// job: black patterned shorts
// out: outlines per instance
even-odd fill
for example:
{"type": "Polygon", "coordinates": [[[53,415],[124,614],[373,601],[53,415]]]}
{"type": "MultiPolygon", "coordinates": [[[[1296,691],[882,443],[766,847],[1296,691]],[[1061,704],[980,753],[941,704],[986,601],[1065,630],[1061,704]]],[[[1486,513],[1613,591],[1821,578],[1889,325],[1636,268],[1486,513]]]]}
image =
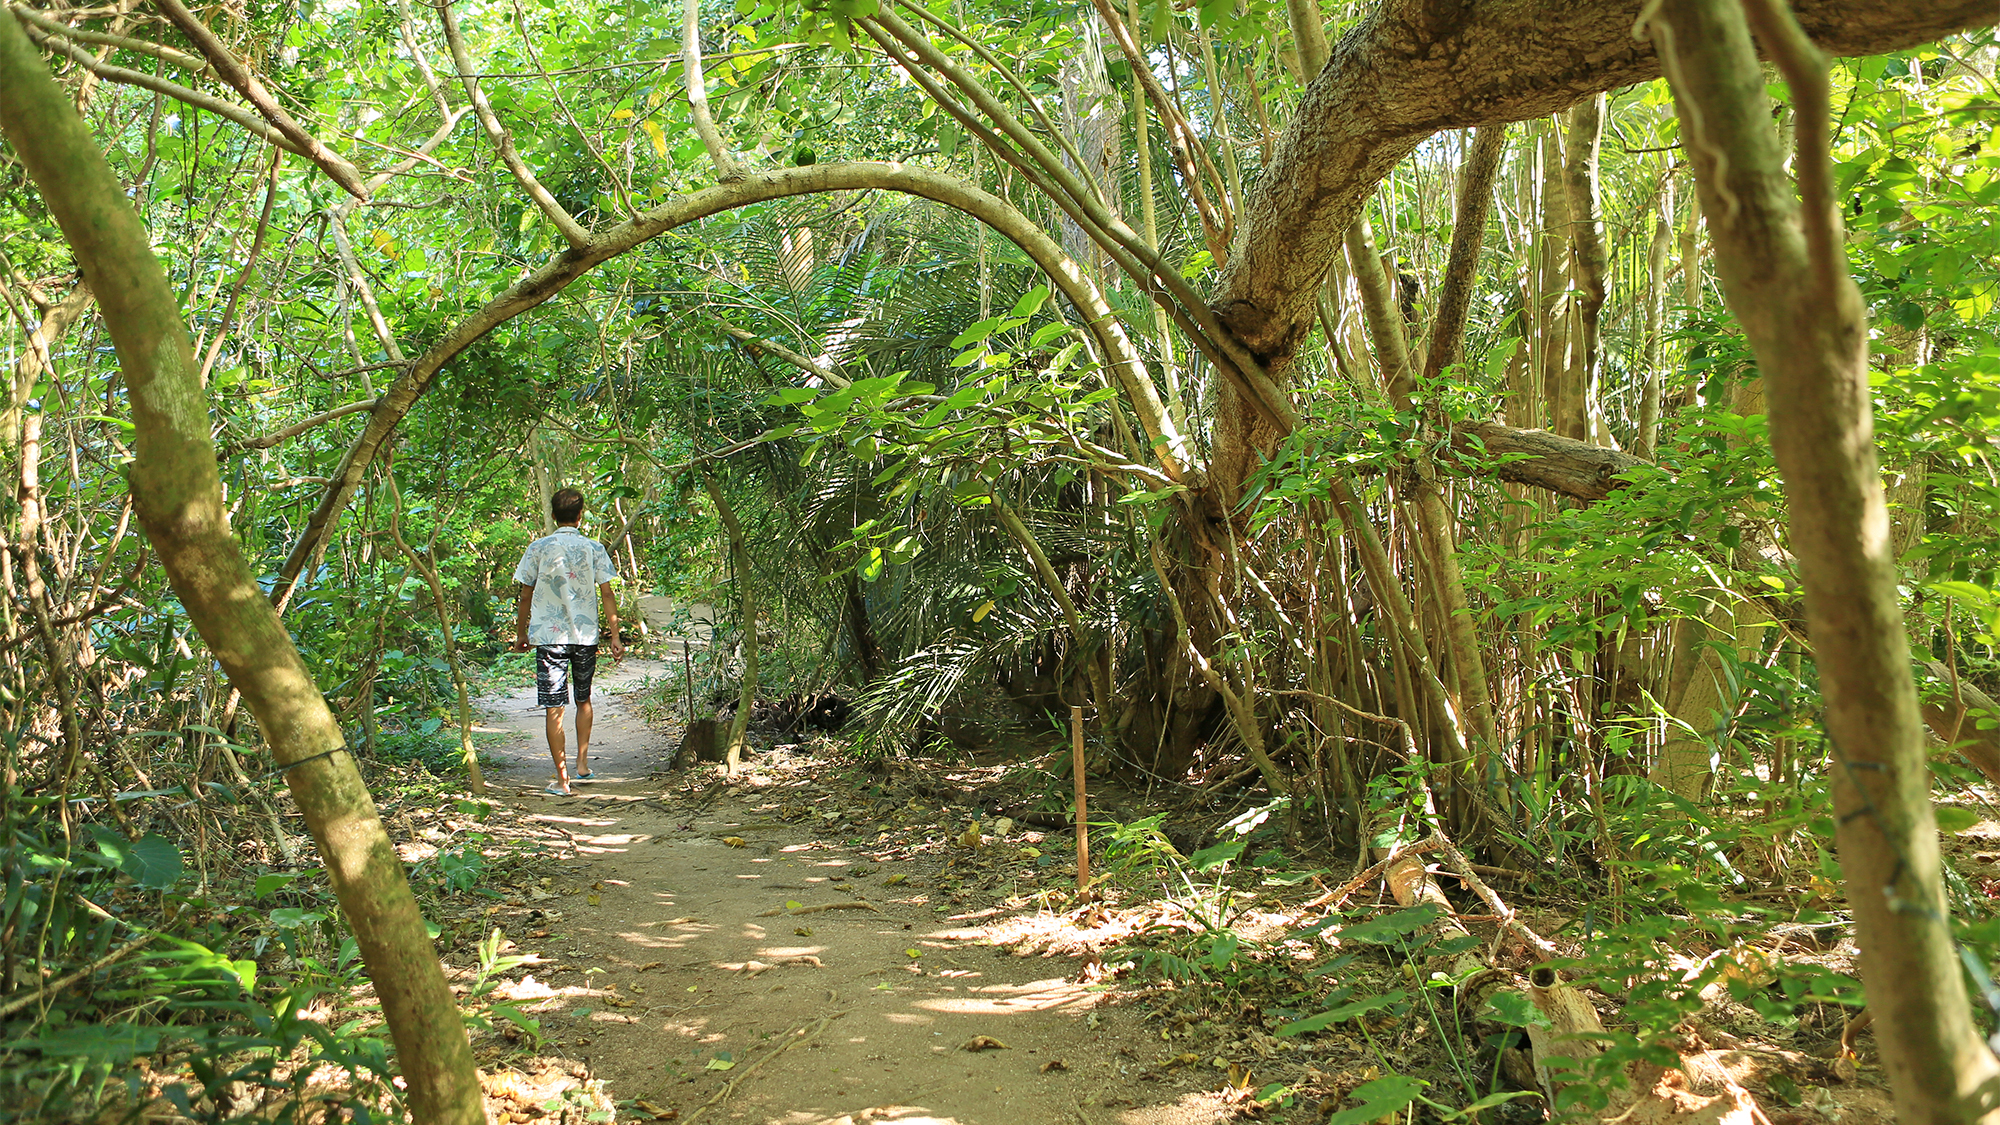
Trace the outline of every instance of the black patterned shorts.
{"type": "Polygon", "coordinates": [[[544,645],[536,647],[536,681],[538,707],[558,707],[570,704],[573,686],[574,701],[579,704],[591,701],[591,687],[597,656],[597,645],[544,645]]]}

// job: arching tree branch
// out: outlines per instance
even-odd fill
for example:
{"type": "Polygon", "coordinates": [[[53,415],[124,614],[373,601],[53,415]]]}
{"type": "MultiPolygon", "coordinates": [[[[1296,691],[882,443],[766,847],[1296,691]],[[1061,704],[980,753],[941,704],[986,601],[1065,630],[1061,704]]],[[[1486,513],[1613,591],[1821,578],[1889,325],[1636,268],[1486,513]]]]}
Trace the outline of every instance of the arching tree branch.
{"type": "Polygon", "coordinates": [[[450,360],[497,326],[545,302],[597,266],[683,224],[749,204],[787,197],[847,190],[890,190],[926,198],[972,215],[1021,248],[1084,315],[1087,328],[1123,390],[1164,469],[1178,481],[1200,476],[1166,413],[1142,358],[1094,283],[1035,222],[1004,200],[951,177],[895,163],[856,162],[823,164],[761,172],[680,197],[556,255],[445,334],[414,360],[378,399],[366,427],[347,452],[281,570],[276,600],[285,601],[311,558],[317,554],[376,453],[450,360]]]}

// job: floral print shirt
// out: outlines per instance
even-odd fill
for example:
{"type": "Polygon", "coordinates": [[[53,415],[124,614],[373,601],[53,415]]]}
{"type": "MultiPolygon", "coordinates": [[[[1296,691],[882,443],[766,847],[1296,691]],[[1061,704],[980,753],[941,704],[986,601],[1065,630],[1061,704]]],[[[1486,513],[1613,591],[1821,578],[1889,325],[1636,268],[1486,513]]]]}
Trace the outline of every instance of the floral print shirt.
{"type": "Polygon", "coordinates": [[[531,645],[595,645],[599,639],[599,599],[596,587],[617,577],[614,565],[604,546],[566,525],[553,534],[533,541],[527,548],[513,578],[518,585],[533,587],[527,642],[531,645]]]}

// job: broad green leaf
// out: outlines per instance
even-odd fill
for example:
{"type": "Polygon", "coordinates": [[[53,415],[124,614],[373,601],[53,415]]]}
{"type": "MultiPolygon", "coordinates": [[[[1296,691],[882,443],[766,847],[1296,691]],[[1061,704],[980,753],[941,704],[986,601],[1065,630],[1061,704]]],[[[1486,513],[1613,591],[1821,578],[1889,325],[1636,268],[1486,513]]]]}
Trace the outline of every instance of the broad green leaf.
{"type": "Polygon", "coordinates": [[[1422,1080],[1402,1075],[1391,1075],[1364,1084],[1352,1091],[1350,1097],[1362,1100],[1362,1106],[1339,1111],[1324,1119],[1323,1125],[1363,1125],[1402,1111],[1417,1099],[1426,1083],[1422,1080]]]}
{"type": "Polygon", "coordinates": [[[1325,1012],[1283,1025],[1275,1033],[1278,1037],[1288,1037],[1319,1031],[1368,1012],[1390,1007],[1407,1000],[1408,992],[1397,990],[1377,996],[1342,1004],[1325,1012]]]}
{"type": "Polygon", "coordinates": [[[1935,807],[1935,816],[1939,831],[1946,833],[1957,833],[1966,831],[1980,824],[1984,820],[1978,812],[1958,806],[1940,805],[1935,807]]]}
{"type": "Polygon", "coordinates": [[[1009,314],[1010,318],[1019,318],[1023,319],[1031,317],[1040,309],[1050,294],[1050,291],[1046,285],[1036,285],[1021,297],[1015,304],[1009,314]]]}
{"type": "Polygon", "coordinates": [[[1240,855],[1246,846],[1242,839],[1225,841],[1197,851],[1190,857],[1189,863],[1197,872],[1206,873],[1235,859],[1240,855]]]}

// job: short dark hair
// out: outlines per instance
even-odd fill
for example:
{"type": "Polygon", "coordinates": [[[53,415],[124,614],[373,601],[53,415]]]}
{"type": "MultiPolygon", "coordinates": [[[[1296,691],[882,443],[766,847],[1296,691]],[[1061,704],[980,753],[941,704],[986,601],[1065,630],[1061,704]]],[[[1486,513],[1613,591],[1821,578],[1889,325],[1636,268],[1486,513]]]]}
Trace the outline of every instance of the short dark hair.
{"type": "Polygon", "coordinates": [[[550,507],[553,518],[558,525],[574,524],[579,521],[584,505],[584,496],[579,490],[572,488],[564,488],[555,492],[550,499],[550,507]]]}

